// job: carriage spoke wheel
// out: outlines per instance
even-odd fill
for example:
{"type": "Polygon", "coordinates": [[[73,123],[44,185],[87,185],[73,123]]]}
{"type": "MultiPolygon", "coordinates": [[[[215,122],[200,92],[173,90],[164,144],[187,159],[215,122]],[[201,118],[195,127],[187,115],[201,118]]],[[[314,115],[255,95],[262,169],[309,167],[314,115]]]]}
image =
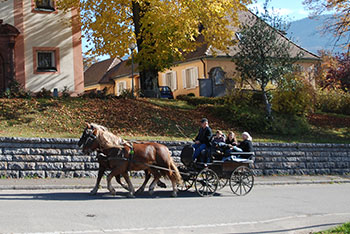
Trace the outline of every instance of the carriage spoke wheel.
{"type": "Polygon", "coordinates": [[[237,168],[232,172],[229,183],[230,187],[233,193],[239,196],[243,196],[249,193],[253,187],[254,183],[254,178],[253,171],[249,168],[245,166],[241,166],[237,168]]]}
{"type": "Polygon", "coordinates": [[[221,178],[219,179],[218,190],[219,190],[223,189],[228,183],[229,179],[225,178],[221,178]]]}
{"type": "Polygon", "coordinates": [[[207,168],[206,168],[201,171],[198,174],[195,181],[195,188],[197,192],[200,196],[212,196],[216,191],[218,187],[219,181],[217,174],[212,170],[207,168]]]}
{"type": "Polygon", "coordinates": [[[180,192],[184,192],[187,191],[193,186],[194,180],[193,178],[188,178],[186,181],[184,178],[182,184],[179,184],[178,187],[177,187],[180,192]]]}

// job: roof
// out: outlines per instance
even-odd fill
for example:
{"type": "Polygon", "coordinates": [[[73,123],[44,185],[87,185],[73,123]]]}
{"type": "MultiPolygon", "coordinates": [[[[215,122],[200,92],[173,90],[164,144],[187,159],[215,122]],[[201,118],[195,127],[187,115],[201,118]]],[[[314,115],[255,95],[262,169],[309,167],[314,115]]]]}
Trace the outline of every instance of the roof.
{"type": "MultiPolygon", "coordinates": [[[[132,72],[130,59],[123,61],[116,59],[109,59],[93,64],[84,74],[85,80],[84,82],[85,86],[97,84],[102,84],[111,83],[113,79],[121,77],[130,76],[132,72]]],[[[236,55],[239,50],[238,45],[232,46],[228,48],[228,53],[218,50],[214,50],[215,55],[208,44],[204,43],[204,38],[201,34],[197,39],[197,42],[202,43],[195,51],[185,55],[185,62],[188,61],[204,58],[217,57],[232,57],[236,55]]],[[[291,41],[283,35],[283,34],[276,30],[280,37],[291,42],[291,53],[295,55],[299,53],[299,52],[303,52],[303,59],[319,60],[320,58],[316,55],[310,52],[291,41]]],[[[246,22],[251,16],[255,16],[252,12],[248,11],[242,11],[238,13],[239,17],[239,22],[246,22]]],[[[134,74],[138,74],[138,64],[134,62],[134,74]]],[[[231,29],[238,32],[238,28],[233,28],[231,29]]]]}
{"type": "MultiPolygon", "coordinates": [[[[119,78],[120,77],[131,76],[132,70],[131,61],[129,58],[128,60],[122,61],[108,71],[100,82],[101,83],[106,83],[110,82],[111,79],[119,78]]],[[[133,70],[134,74],[138,74],[139,73],[138,68],[138,64],[136,63],[134,63],[134,68],[133,70]]]]}
{"type": "MultiPolygon", "coordinates": [[[[228,53],[218,50],[211,50],[209,46],[207,44],[203,44],[203,45],[197,48],[194,52],[190,53],[186,56],[185,57],[185,61],[199,59],[199,58],[214,57],[232,57],[236,55],[239,51],[238,45],[230,46],[228,49],[228,53]]],[[[291,53],[292,55],[296,55],[300,52],[304,53],[303,54],[302,58],[304,59],[319,60],[319,56],[316,55],[309,51],[308,51],[295,43],[289,39],[284,35],[280,32],[276,30],[280,37],[284,39],[289,41],[291,44],[291,53]]],[[[257,16],[250,11],[241,11],[238,15],[240,23],[241,22],[246,22],[250,17],[255,16],[257,16]]],[[[199,42],[203,42],[204,39],[202,35],[196,40],[199,42]]],[[[232,27],[231,29],[238,32],[238,28],[232,27]]]]}
{"type": "Polygon", "coordinates": [[[96,85],[97,84],[102,80],[105,75],[111,68],[115,67],[115,65],[120,63],[122,61],[119,59],[115,58],[111,58],[106,60],[105,60],[95,63],[88,68],[84,73],[84,86],[96,85]]]}

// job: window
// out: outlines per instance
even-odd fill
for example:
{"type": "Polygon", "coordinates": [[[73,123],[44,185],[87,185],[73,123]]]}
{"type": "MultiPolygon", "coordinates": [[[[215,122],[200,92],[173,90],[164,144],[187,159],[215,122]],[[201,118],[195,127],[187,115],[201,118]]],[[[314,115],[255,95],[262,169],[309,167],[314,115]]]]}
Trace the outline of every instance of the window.
{"type": "Polygon", "coordinates": [[[35,10],[42,11],[55,11],[54,0],[35,0],[35,10]]]}
{"type": "Polygon", "coordinates": [[[55,51],[38,51],[37,54],[37,72],[56,72],[57,70],[55,58],[55,51]]]}
{"type": "Polygon", "coordinates": [[[59,55],[59,48],[53,47],[33,47],[33,64],[34,74],[43,73],[53,73],[60,72],[59,55]]]}
{"type": "Polygon", "coordinates": [[[121,81],[117,83],[117,96],[119,96],[124,92],[122,91],[127,90],[126,83],[126,81],[121,81]]]}
{"type": "Polygon", "coordinates": [[[192,67],[194,68],[189,68],[182,71],[182,73],[183,87],[188,89],[195,88],[199,85],[198,78],[198,68],[196,67],[192,67]]]}
{"type": "Polygon", "coordinates": [[[164,74],[163,75],[163,86],[168,86],[173,91],[177,89],[177,81],[176,72],[174,71],[170,72],[168,72],[164,74]]]}

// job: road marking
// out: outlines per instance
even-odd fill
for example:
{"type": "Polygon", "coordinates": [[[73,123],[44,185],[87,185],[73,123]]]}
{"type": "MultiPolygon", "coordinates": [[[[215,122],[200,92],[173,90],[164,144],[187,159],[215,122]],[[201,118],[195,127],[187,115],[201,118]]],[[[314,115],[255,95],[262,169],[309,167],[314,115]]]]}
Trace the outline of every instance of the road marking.
{"type": "MultiPolygon", "coordinates": [[[[107,233],[126,232],[149,231],[165,230],[184,229],[212,228],[221,227],[233,226],[244,225],[248,225],[261,224],[270,223],[288,220],[297,218],[298,219],[302,218],[317,217],[341,216],[350,216],[350,213],[335,213],[331,214],[324,214],[306,215],[302,215],[290,216],[272,219],[259,221],[242,222],[232,223],[210,224],[189,225],[179,226],[157,227],[132,228],[114,229],[104,229],[88,230],[66,231],[41,232],[29,233],[25,233],[28,234],[74,234],[97,233],[107,233]]],[[[16,234],[24,234],[22,233],[13,233],[16,234]]]]}

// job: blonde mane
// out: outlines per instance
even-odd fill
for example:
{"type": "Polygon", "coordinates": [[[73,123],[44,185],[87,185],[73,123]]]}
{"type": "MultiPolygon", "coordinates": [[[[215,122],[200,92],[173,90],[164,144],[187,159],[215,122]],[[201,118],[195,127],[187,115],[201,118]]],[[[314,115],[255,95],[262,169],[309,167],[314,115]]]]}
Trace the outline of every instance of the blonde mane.
{"type": "Polygon", "coordinates": [[[122,146],[126,144],[126,141],[110,132],[106,127],[97,124],[91,123],[93,124],[90,124],[93,128],[97,130],[96,135],[96,137],[99,143],[101,148],[106,149],[114,147],[124,147],[122,146]]]}

